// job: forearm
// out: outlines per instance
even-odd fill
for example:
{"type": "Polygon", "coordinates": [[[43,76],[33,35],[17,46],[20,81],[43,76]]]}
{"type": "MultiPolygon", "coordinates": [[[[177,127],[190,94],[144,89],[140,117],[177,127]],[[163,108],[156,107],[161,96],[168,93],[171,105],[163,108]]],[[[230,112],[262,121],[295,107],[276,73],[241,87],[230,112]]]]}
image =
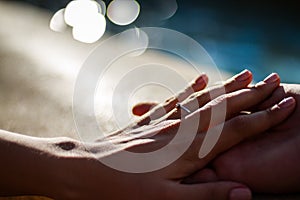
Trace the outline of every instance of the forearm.
{"type": "MultiPolygon", "coordinates": [[[[78,141],[68,138],[39,138],[26,136],[0,130],[0,159],[1,163],[0,168],[0,196],[34,195],[45,196],[56,199],[83,199],[79,197],[83,194],[87,196],[90,195],[83,193],[92,190],[99,192],[99,196],[115,194],[115,186],[119,178],[113,178],[115,176],[121,177],[119,173],[115,172],[111,174],[112,170],[104,166],[88,152],[83,144],[78,141]],[[109,180],[112,178],[114,181],[106,181],[105,184],[102,184],[104,180],[109,180]]],[[[99,155],[102,155],[102,151],[99,155]]]]}
{"type": "Polygon", "coordinates": [[[53,155],[51,144],[45,139],[41,139],[12,133],[0,130],[0,158],[1,162],[0,169],[0,196],[25,195],[32,195],[53,196],[48,192],[51,190],[55,191],[56,177],[55,170],[54,170],[56,163],[55,152],[53,155]]]}

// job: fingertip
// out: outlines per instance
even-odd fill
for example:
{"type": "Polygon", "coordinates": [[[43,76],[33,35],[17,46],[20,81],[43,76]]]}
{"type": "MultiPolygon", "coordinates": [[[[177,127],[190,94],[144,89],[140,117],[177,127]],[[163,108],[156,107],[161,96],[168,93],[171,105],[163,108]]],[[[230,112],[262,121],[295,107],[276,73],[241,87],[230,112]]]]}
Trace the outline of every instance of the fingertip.
{"type": "Polygon", "coordinates": [[[233,78],[239,82],[249,82],[249,83],[251,82],[253,77],[252,72],[247,69],[244,70],[238,74],[233,77],[233,78]]]}
{"type": "Polygon", "coordinates": [[[229,198],[231,200],[251,200],[252,198],[252,193],[250,189],[246,187],[239,187],[235,188],[230,191],[229,198]]]}
{"type": "Polygon", "coordinates": [[[150,109],[157,105],[157,103],[155,102],[149,102],[145,103],[140,103],[134,106],[132,110],[132,113],[137,116],[141,116],[148,112],[150,109]]]}
{"type": "Polygon", "coordinates": [[[286,97],[288,98],[284,98],[281,102],[278,103],[278,107],[281,108],[288,108],[292,107],[296,105],[296,99],[295,101],[294,97],[286,97]]]}
{"type": "Polygon", "coordinates": [[[194,91],[198,91],[204,89],[208,83],[209,79],[207,75],[206,74],[202,74],[197,78],[196,78],[193,84],[192,85],[192,86],[194,90],[194,91]]]}
{"type": "Polygon", "coordinates": [[[233,76],[233,77],[229,79],[225,82],[225,86],[226,92],[232,92],[246,87],[252,82],[253,78],[252,72],[246,69],[244,70],[238,74],[233,76]]]}
{"type": "Polygon", "coordinates": [[[266,123],[264,123],[271,127],[279,123],[280,123],[286,119],[291,115],[294,110],[296,106],[296,100],[292,97],[289,97],[285,98],[275,105],[268,109],[264,112],[268,114],[268,116],[266,120],[270,122],[266,123]]]}
{"type": "Polygon", "coordinates": [[[209,79],[210,78],[206,75],[208,74],[202,73],[196,80],[195,82],[198,83],[200,80],[206,82],[204,83],[208,83],[209,79]]]}
{"type": "Polygon", "coordinates": [[[280,76],[276,73],[271,73],[270,75],[266,77],[263,81],[267,83],[271,83],[280,82],[280,76]]]}

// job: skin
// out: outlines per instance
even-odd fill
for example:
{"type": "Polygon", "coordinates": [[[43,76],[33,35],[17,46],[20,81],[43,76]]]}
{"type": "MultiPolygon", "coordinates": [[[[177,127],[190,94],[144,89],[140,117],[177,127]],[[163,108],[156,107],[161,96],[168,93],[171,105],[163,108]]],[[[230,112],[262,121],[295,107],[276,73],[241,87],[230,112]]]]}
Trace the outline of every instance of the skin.
{"type": "MultiPolygon", "coordinates": [[[[178,112],[175,108],[168,113],[172,115],[162,116],[156,123],[150,123],[140,127],[131,126],[125,131],[120,131],[99,139],[95,143],[84,144],[78,141],[67,138],[38,138],[25,136],[4,131],[0,131],[0,158],[2,162],[0,173],[1,179],[0,184],[1,190],[0,195],[38,195],[50,197],[56,199],[95,199],[100,197],[106,199],[222,199],[251,199],[251,193],[245,185],[230,181],[221,181],[193,184],[184,184],[184,179],[199,170],[204,168],[219,155],[239,143],[280,123],[292,113],[295,107],[294,100],[290,105],[285,103],[247,115],[238,115],[241,111],[266,99],[279,86],[279,79],[278,75],[272,75],[272,81],[268,79],[260,83],[256,87],[232,91],[210,100],[206,92],[197,94],[186,102],[186,106],[194,106],[188,102],[197,101],[206,105],[194,109],[192,113],[180,119],[170,120],[170,116],[174,118],[178,112]],[[190,127],[198,123],[197,134],[192,143],[179,159],[162,169],[146,173],[127,173],[115,170],[102,164],[99,159],[113,159],[121,157],[125,151],[138,152],[150,152],[167,144],[176,134],[179,126],[185,127],[186,133],[191,132],[190,127]],[[199,158],[198,153],[208,130],[212,133],[219,130],[220,123],[224,126],[218,142],[205,157],[199,158]],[[226,102],[227,108],[226,122],[223,124],[222,118],[213,118],[213,124],[208,120],[198,120],[200,119],[210,119],[211,111],[221,107],[226,102]]],[[[235,77],[224,84],[226,88],[236,84],[239,78],[235,77]]],[[[187,144],[183,141],[170,145],[170,149],[176,149],[187,144]]]]}
{"type": "Polygon", "coordinates": [[[170,113],[168,119],[177,119],[181,117],[187,113],[181,113],[181,110],[176,108],[176,104],[180,103],[192,111],[198,108],[203,106],[211,100],[225,94],[241,89],[245,88],[251,83],[252,79],[252,75],[250,71],[246,70],[237,75],[231,78],[224,82],[224,84],[205,89],[208,82],[208,77],[204,74],[199,77],[189,86],[185,90],[181,92],[177,95],[167,100],[161,104],[153,103],[149,102],[136,105],[132,110],[134,114],[141,117],[137,124],[140,126],[147,124],[166,115],[166,113],[170,113]]]}
{"type": "Polygon", "coordinates": [[[210,167],[201,170],[185,179],[184,183],[193,184],[204,182],[211,182],[225,180],[237,181],[245,184],[250,187],[252,191],[260,193],[289,193],[300,192],[300,175],[299,171],[300,163],[299,155],[300,149],[299,123],[300,115],[300,84],[281,84],[264,102],[249,109],[256,111],[265,109],[285,98],[292,97],[296,100],[297,104],[295,111],[289,118],[275,127],[259,135],[237,145],[219,156],[210,163],[210,167]]]}
{"type": "Polygon", "coordinates": [[[300,85],[282,84],[279,88],[275,90],[271,97],[270,97],[257,109],[263,109],[267,107],[280,99],[290,96],[294,97],[298,103],[295,111],[289,118],[279,125],[273,128],[262,135],[253,139],[238,145],[234,148],[225,153],[213,161],[213,167],[218,177],[218,180],[233,180],[245,183],[252,188],[253,191],[265,193],[283,193],[300,192],[300,175],[299,171],[300,167],[300,161],[299,157],[300,149],[299,121],[300,117],[300,85]]]}
{"type": "MultiPolygon", "coordinates": [[[[203,169],[185,179],[185,182],[191,184],[205,182],[211,182],[223,180],[232,180],[244,183],[251,188],[252,192],[263,193],[271,193],[275,194],[290,193],[296,193],[300,192],[300,181],[299,169],[300,165],[299,154],[299,146],[300,142],[299,131],[300,105],[298,103],[295,110],[291,116],[279,125],[261,134],[235,146],[235,147],[220,155],[210,164],[210,168],[203,169]]],[[[277,101],[283,98],[292,97],[297,101],[295,102],[300,102],[300,85],[292,84],[281,84],[266,101],[256,107],[255,110],[260,110],[265,108],[277,101]]]]}

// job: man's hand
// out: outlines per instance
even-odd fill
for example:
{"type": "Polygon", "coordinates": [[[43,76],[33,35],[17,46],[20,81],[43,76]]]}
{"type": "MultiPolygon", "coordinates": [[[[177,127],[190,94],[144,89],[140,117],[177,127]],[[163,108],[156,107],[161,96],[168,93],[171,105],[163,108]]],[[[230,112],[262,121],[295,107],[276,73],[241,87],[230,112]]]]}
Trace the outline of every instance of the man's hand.
{"type": "MultiPolygon", "coordinates": [[[[73,190],[73,194],[79,198],[94,197],[101,196],[108,199],[197,199],[226,199],[230,198],[251,199],[250,191],[242,184],[225,181],[203,183],[188,185],[183,183],[184,178],[207,166],[215,157],[243,140],[266,130],[279,123],[287,117],[293,110],[294,106],[283,107],[277,106],[247,115],[240,116],[238,113],[257,103],[261,102],[277,88],[279,84],[279,79],[277,75],[273,75],[274,81],[266,80],[260,83],[255,87],[250,89],[243,89],[223,95],[209,102],[183,119],[171,120],[166,120],[156,124],[146,125],[137,129],[130,130],[127,132],[118,132],[87,146],[87,149],[94,153],[96,159],[86,160],[77,159],[69,164],[72,169],[74,174],[80,174],[80,179],[77,175],[70,178],[63,178],[66,180],[70,180],[67,185],[70,185],[73,190]],[[164,168],[152,172],[144,173],[127,173],[114,170],[101,164],[97,159],[120,159],[120,165],[133,161],[121,159],[124,151],[127,151],[139,153],[152,152],[168,144],[170,149],[175,151],[185,145],[185,140],[181,140],[176,143],[169,143],[177,133],[178,129],[181,125],[185,127],[185,133],[188,138],[190,133],[189,127],[193,124],[199,124],[196,137],[192,143],[179,159],[164,168]],[[199,150],[207,133],[207,128],[210,120],[196,120],[210,118],[210,111],[224,104],[227,101],[227,118],[225,123],[222,121],[214,121],[214,125],[209,127],[210,135],[219,130],[220,126],[224,127],[217,143],[209,154],[203,158],[199,158],[199,150]],[[113,143],[116,148],[110,148],[109,143],[113,143]],[[102,184],[101,189],[97,184],[100,179],[102,184]],[[84,187],[82,183],[88,183],[84,187]]],[[[165,154],[158,158],[153,160],[153,162],[161,162],[170,155],[165,154]]],[[[136,163],[137,166],[142,163],[136,163]]],[[[150,163],[144,163],[146,166],[150,163]]]]}
{"type": "MultiPolygon", "coordinates": [[[[247,184],[256,192],[275,193],[300,192],[300,174],[299,176],[300,162],[299,156],[300,150],[300,137],[299,133],[300,129],[299,125],[300,113],[300,85],[290,84],[282,84],[262,103],[255,106],[255,111],[266,109],[287,97],[279,106],[284,107],[294,106],[296,98],[297,106],[295,112],[289,118],[279,125],[252,139],[236,146],[215,159],[211,165],[212,169],[207,168],[196,173],[184,180],[187,183],[198,183],[225,180],[229,180],[241,182],[247,184]]],[[[241,119],[240,126],[244,126],[245,122],[241,119]]],[[[242,129],[241,133],[245,132],[242,129]]]]}
{"type": "MultiPolygon", "coordinates": [[[[222,155],[215,160],[212,165],[218,175],[218,179],[225,180],[233,180],[242,182],[248,185],[255,191],[269,193],[281,193],[300,192],[300,157],[299,159],[300,148],[300,85],[282,84],[267,100],[258,107],[259,110],[266,108],[283,98],[291,96],[295,98],[297,102],[297,106],[295,111],[289,118],[279,125],[269,130],[264,134],[244,143],[238,145],[222,155]]],[[[287,107],[290,102],[293,106],[293,99],[288,98],[286,103],[287,107]]]]}

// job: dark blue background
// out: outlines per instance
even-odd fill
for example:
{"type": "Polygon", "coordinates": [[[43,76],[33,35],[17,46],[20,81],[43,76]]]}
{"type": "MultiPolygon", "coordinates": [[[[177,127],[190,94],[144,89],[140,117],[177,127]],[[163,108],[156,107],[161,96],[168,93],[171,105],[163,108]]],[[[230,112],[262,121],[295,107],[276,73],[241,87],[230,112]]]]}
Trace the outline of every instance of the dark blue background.
{"type": "MultiPolygon", "coordinates": [[[[138,19],[133,25],[125,26],[118,26],[108,22],[108,31],[115,32],[119,32],[133,26],[157,26],[169,28],[182,32],[190,36],[202,44],[212,57],[219,68],[235,73],[245,68],[252,70],[255,76],[255,80],[259,80],[269,73],[274,71],[279,73],[283,81],[288,82],[300,82],[300,10],[297,1],[262,1],[254,0],[250,1],[240,0],[229,0],[217,1],[209,0],[205,1],[201,0],[178,0],[178,9],[175,15],[169,19],[165,20],[161,18],[164,11],[168,4],[168,0],[140,0],[141,8],[141,13],[138,19]]],[[[29,3],[42,7],[54,12],[67,5],[68,0],[23,0],[29,3]]]]}

